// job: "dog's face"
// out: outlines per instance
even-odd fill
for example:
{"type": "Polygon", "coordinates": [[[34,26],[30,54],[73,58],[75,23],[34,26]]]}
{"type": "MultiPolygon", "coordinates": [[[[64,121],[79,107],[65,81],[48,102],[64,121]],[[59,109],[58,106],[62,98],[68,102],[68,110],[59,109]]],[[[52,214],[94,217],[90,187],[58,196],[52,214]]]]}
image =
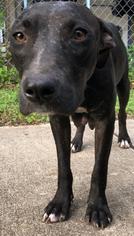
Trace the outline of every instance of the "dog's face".
{"type": "Polygon", "coordinates": [[[84,92],[87,80],[90,78],[94,71],[100,50],[111,47],[112,43],[112,38],[100,21],[86,8],[75,3],[63,2],[56,2],[54,3],[48,2],[34,5],[23,13],[15,22],[12,28],[10,39],[10,49],[16,66],[19,71],[22,78],[21,82],[20,103],[20,108],[22,113],[27,114],[34,112],[44,112],[56,114],[72,114],[82,102],[84,98],[84,92]]]}

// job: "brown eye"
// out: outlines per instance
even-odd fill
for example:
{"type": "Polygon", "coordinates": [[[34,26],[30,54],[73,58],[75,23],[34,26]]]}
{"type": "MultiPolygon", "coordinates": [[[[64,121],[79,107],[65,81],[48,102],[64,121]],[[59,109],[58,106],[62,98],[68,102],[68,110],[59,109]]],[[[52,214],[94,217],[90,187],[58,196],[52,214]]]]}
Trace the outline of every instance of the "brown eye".
{"type": "Polygon", "coordinates": [[[21,32],[18,32],[13,35],[15,39],[18,43],[25,43],[27,41],[27,37],[21,32]]]}
{"type": "Polygon", "coordinates": [[[87,31],[83,29],[79,29],[75,30],[75,31],[73,35],[73,40],[75,40],[77,42],[82,42],[86,39],[87,33],[87,31]]]}

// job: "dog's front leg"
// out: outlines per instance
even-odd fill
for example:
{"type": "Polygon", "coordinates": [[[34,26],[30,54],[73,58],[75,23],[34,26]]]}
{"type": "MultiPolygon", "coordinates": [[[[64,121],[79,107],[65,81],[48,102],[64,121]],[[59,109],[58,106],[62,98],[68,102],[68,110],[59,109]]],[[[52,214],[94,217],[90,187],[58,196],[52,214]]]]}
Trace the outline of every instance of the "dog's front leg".
{"type": "Polygon", "coordinates": [[[96,123],[95,136],[95,163],[92,176],[91,183],[91,187],[88,200],[88,205],[86,213],[86,217],[88,220],[90,222],[97,227],[106,228],[111,221],[112,221],[112,216],[109,209],[105,193],[107,179],[108,161],[111,148],[113,134],[114,126],[114,121],[115,119],[113,114],[112,117],[96,123]]]}
{"type": "Polygon", "coordinates": [[[62,221],[68,218],[71,201],[73,197],[72,186],[72,175],[70,167],[70,148],[71,130],[69,117],[65,116],[61,116],[55,115],[54,116],[50,116],[50,122],[56,145],[58,161],[58,188],[56,193],[53,199],[48,205],[45,209],[45,213],[43,219],[43,221],[50,222],[55,222],[62,221]]]}

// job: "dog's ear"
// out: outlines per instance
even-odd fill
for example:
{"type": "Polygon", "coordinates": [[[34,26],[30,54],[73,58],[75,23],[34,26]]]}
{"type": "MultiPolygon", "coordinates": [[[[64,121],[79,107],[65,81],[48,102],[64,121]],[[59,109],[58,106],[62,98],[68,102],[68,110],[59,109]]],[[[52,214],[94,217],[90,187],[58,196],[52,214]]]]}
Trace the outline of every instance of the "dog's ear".
{"type": "Polygon", "coordinates": [[[110,29],[110,25],[107,23],[106,23],[100,19],[97,20],[99,20],[100,28],[100,38],[99,49],[99,53],[97,63],[97,67],[102,68],[105,64],[109,55],[110,49],[116,46],[116,44],[113,37],[112,30],[110,29]]]}
{"type": "Polygon", "coordinates": [[[116,46],[113,36],[112,32],[109,25],[100,19],[98,19],[100,24],[100,51],[106,50],[112,48],[116,46]]]}

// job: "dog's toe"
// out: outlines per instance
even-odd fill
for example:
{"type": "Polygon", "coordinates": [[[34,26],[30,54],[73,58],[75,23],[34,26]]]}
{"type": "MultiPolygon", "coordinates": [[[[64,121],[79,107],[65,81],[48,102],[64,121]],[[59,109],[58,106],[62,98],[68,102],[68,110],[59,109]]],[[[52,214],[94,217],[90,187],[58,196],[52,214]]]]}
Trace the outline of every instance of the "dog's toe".
{"type": "Polygon", "coordinates": [[[109,206],[105,206],[97,209],[97,207],[88,207],[86,214],[86,220],[87,222],[92,224],[94,226],[98,228],[104,229],[105,228],[112,222],[112,216],[108,207],[109,206]]]}
{"type": "Polygon", "coordinates": [[[119,142],[119,147],[122,148],[126,149],[130,148],[130,142],[129,144],[128,140],[121,140],[121,142],[119,142]]]}
{"type": "Polygon", "coordinates": [[[71,143],[71,150],[74,154],[76,151],[75,145],[71,143]]]}
{"type": "Polygon", "coordinates": [[[49,215],[49,218],[50,222],[55,223],[59,221],[59,216],[56,216],[56,215],[52,213],[52,214],[49,215]]]}
{"type": "Polygon", "coordinates": [[[62,214],[61,214],[57,216],[53,213],[52,212],[49,216],[46,212],[43,217],[42,222],[50,223],[54,223],[64,221],[65,220],[65,216],[62,214]]]}
{"type": "Polygon", "coordinates": [[[79,140],[74,139],[71,143],[71,149],[73,153],[80,152],[82,148],[82,142],[83,141],[79,140]]]}
{"type": "Polygon", "coordinates": [[[57,216],[53,213],[52,212],[49,216],[46,212],[43,217],[42,222],[51,223],[55,223],[60,221],[64,221],[65,220],[65,216],[62,214],[61,214],[57,216]]]}
{"type": "Polygon", "coordinates": [[[46,208],[45,208],[43,217],[42,222],[50,223],[54,223],[63,221],[67,219],[68,219],[69,215],[69,212],[71,204],[71,198],[72,196],[68,198],[61,198],[61,200],[59,196],[57,197],[56,197],[50,202],[49,203],[46,208]]]}

